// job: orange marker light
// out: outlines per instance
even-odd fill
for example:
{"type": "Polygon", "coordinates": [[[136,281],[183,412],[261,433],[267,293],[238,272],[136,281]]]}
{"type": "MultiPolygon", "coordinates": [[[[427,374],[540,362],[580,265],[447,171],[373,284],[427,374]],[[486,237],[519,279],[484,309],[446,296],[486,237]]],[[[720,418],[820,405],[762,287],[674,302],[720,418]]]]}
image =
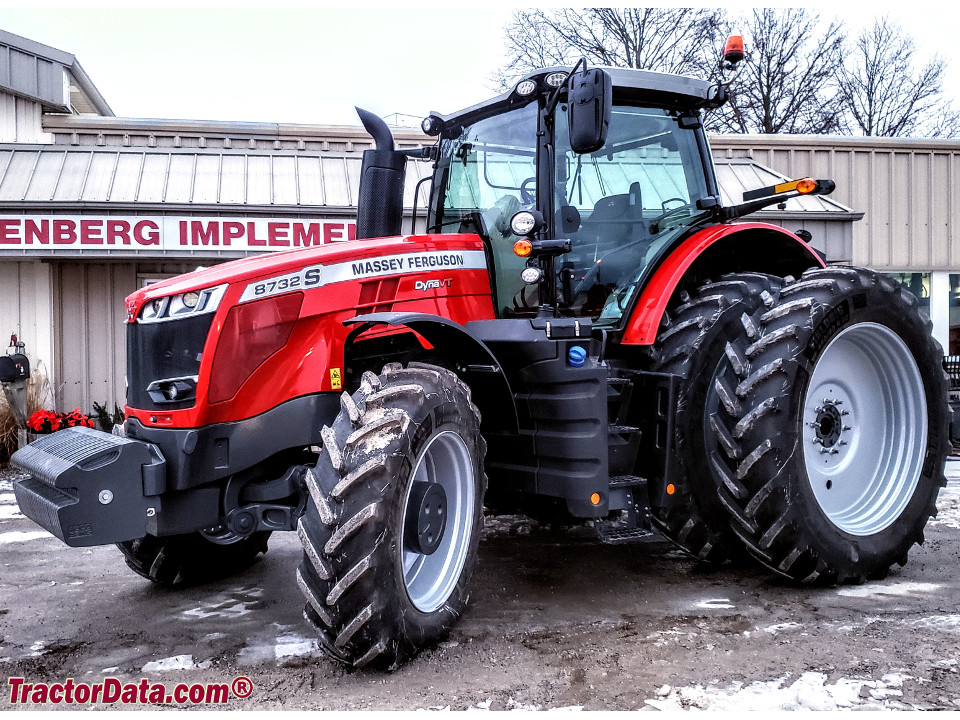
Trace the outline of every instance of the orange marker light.
{"type": "Polygon", "coordinates": [[[672,495],[675,494],[676,489],[674,484],[671,483],[666,486],[666,491],[668,495],[672,495]]]}
{"type": "Polygon", "coordinates": [[[802,194],[808,194],[815,191],[817,188],[817,181],[810,178],[805,178],[797,181],[797,191],[802,194]]]}
{"type": "Polygon", "coordinates": [[[590,501],[594,506],[599,505],[601,501],[601,497],[599,493],[593,493],[590,497],[590,501]]]}
{"type": "Polygon", "coordinates": [[[526,239],[518,239],[513,246],[513,250],[516,255],[520,257],[526,257],[531,254],[533,247],[531,241],[526,239]]]}

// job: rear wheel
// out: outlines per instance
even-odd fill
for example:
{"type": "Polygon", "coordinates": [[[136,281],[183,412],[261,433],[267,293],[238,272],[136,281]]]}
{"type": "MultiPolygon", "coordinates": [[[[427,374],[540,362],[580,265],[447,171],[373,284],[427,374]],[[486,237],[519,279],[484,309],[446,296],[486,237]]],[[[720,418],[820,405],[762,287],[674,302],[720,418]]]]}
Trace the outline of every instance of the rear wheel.
{"type": "Polygon", "coordinates": [[[438,640],[451,629],[465,609],[483,520],[482,507],[486,482],[482,466],[485,445],[479,434],[479,413],[471,401],[469,389],[453,373],[440,367],[414,364],[405,369],[396,364],[386,366],[380,376],[365,372],[358,392],[342,395],[342,410],[332,427],[323,429],[324,449],[315,471],[307,474],[310,501],[297,529],[305,552],[296,577],[306,600],[305,615],[318,629],[322,645],[331,657],[354,666],[395,666],[438,640]]]}
{"type": "Polygon", "coordinates": [[[709,418],[703,413],[709,398],[718,401],[714,372],[724,352],[727,342],[736,338],[742,331],[740,316],[752,313],[766,301],[771,303],[783,280],[777,277],[753,273],[724,275],[719,282],[706,284],[681,298],[681,304],[667,313],[657,341],[658,360],[655,370],[683,376],[679,384],[670,480],[676,490],[665,507],[652,507],[654,523],[666,537],[698,559],[719,563],[743,553],[742,545],[730,529],[723,509],[716,497],[716,483],[711,471],[716,448],[706,441],[709,418]]]}
{"type": "Polygon", "coordinates": [[[930,336],[930,322],[919,310],[916,298],[893,281],[872,271],[850,268],[831,268],[807,272],[800,281],[784,288],[776,305],[744,320],[745,332],[721,363],[723,378],[735,389],[736,407],[715,406],[714,442],[724,457],[717,497],[729,513],[732,527],[755,556],[768,566],[796,580],[818,580],[829,583],[856,582],[885,576],[893,562],[904,564],[912,544],[923,542],[923,527],[934,512],[949,445],[949,415],[941,349],[930,336]]]}
{"type": "Polygon", "coordinates": [[[250,567],[260,554],[268,552],[267,541],[271,532],[259,532],[230,544],[213,543],[200,533],[161,537],[148,536],[136,540],[118,543],[118,547],[125,557],[126,563],[135,573],[160,585],[173,588],[194,585],[230,576],[240,572],[250,567]]]}

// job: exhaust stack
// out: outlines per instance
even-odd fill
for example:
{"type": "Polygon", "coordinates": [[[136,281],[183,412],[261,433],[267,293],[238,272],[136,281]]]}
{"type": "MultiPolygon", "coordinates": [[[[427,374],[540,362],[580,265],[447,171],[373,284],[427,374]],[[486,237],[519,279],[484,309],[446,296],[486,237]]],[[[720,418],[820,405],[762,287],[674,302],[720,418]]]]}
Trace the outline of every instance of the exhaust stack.
{"type": "Polygon", "coordinates": [[[401,234],[402,210],[406,157],[395,149],[392,134],[384,121],[376,115],[360,108],[356,108],[364,128],[373,138],[376,145],[375,150],[364,150],[358,197],[357,239],[394,236],[401,234]]]}

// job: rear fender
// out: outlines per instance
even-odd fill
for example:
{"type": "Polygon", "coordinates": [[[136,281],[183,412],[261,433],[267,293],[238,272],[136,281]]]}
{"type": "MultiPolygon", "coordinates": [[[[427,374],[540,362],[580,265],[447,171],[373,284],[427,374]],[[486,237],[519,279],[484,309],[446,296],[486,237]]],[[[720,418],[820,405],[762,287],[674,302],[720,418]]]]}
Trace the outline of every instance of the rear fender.
{"type": "Polygon", "coordinates": [[[433,347],[423,349],[424,359],[441,364],[456,372],[472,390],[472,399],[480,411],[483,431],[518,432],[518,418],[512,390],[500,364],[488,347],[462,326],[448,319],[435,315],[416,313],[372,313],[345,320],[344,325],[351,328],[345,343],[345,366],[349,366],[358,344],[363,342],[363,334],[377,326],[406,327],[433,347]]]}
{"type": "Polygon", "coordinates": [[[625,345],[652,345],[655,341],[662,317],[670,300],[678,289],[697,286],[707,279],[717,279],[723,274],[735,272],[761,272],[783,277],[789,275],[800,276],[806,269],[825,266],[823,259],[813,248],[798,236],[778,226],[765,223],[738,223],[716,225],[700,230],[684,240],[667,255],[645,286],[627,323],[621,343],[625,345]]]}

